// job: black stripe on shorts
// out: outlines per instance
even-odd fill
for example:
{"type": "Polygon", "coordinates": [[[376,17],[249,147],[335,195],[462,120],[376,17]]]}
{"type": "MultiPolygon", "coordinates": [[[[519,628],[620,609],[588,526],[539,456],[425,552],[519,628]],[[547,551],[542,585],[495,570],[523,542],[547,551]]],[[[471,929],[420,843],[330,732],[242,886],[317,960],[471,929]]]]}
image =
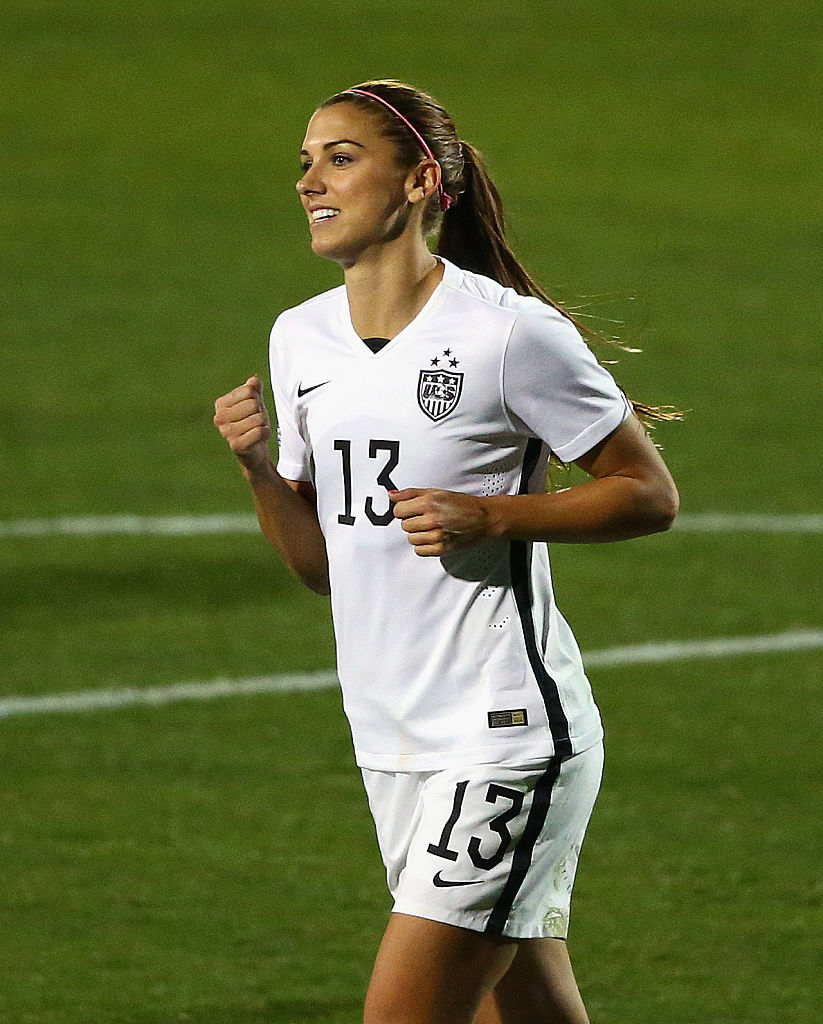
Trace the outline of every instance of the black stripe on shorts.
{"type": "Polygon", "coordinates": [[[547,770],[536,784],[532,803],[523,834],[514,851],[509,876],[501,894],[492,910],[485,928],[485,934],[501,935],[515,900],[530,868],[535,845],[544,827],[550,806],[554,786],[557,781],[564,759],[556,757],[551,759],[547,770]]]}

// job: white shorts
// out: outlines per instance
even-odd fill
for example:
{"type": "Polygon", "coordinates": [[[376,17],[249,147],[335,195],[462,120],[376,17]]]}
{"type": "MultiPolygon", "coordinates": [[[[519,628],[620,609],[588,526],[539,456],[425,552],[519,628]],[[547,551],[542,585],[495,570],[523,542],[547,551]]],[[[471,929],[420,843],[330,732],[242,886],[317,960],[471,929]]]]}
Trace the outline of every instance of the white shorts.
{"type": "Polygon", "coordinates": [[[393,911],[492,934],[516,938],[567,937],[571,897],[580,849],[600,784],[603,762],[602,742],[565,760],[554,759],[534,766],[479,765],[428,772],[389,772],[361,769],[394,904],[393,911]]]}

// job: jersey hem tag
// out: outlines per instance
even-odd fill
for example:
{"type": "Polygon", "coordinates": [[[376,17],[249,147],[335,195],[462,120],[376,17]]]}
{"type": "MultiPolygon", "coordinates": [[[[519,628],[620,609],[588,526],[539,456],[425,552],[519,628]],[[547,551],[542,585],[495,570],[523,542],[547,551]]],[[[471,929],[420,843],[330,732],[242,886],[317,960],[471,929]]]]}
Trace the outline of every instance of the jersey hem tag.
{"type": "Polygon", "coordinates": [[[512,709],[510,710],[500,710],[488,712],[488,727],[492,729],[497,728],[503,728],[517,726],[528,726],[528,720],[527,709],[512,709]]]}

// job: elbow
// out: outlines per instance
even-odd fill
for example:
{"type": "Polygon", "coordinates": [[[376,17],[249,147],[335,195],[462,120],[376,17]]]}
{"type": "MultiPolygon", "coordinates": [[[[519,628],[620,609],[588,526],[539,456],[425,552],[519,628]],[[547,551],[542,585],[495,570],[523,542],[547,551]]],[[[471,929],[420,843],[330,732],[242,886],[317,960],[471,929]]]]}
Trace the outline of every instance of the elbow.
{"type": "Polygon", "coordinates": [[[323,579],[315,578],[310,579],[304,578],[301,580],[310,591],[321,596],[328,596],[330,593],[330,585],[327,578],[323,579]]]}
{"type": "Polygon", "coordinates": [[[673,480],[669,479],[662,486],[658,486],[649,497],[647,508],[647,520],[651,533],[660,533],[668,531],[672,528],[680,507],[679,493],[673,480]]]}
{"type": "Polygon", "coordinates": [[[314,593],[324,597],[330,595],[330,583],[327,568],[322,569],[302,567],[291,565],[289,567],[294,575],[299,579],[301,583],[314,593]]]}

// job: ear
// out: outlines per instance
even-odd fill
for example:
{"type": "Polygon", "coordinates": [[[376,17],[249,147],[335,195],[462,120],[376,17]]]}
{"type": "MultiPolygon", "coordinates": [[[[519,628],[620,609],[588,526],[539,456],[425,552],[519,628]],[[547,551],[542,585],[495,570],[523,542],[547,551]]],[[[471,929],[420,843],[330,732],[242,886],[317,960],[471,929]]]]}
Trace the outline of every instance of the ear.
{"type": "Polygon", "coordinates": [[[409,204],[425,203],[438,189],[441,179],[441,168],[437,161],[429,159],[424,159],[409,174],[406,181],[406,197],[409,204]]]}

